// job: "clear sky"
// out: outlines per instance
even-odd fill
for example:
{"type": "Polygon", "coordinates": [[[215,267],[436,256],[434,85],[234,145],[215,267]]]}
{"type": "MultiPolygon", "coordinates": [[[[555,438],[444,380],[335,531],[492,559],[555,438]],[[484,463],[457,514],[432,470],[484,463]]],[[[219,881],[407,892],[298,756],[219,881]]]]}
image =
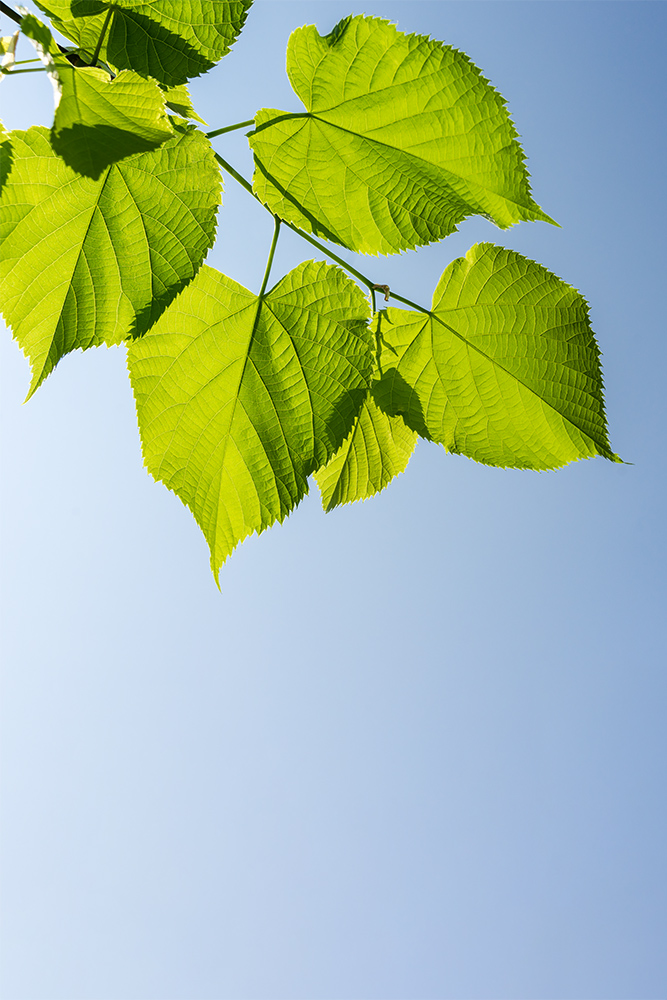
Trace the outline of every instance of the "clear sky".
{"type": "MultiPolygon", "coordinates": [[[[8,1000],[517,1000],[664,998],[667,993],[665,711],[665,305],[665,4],[658,2],[270,2],[258,0],[231,55],[191,90],[211,128],[247,119],[261,106],[298,110],[284,72],[284,49],[291,29],[313,21],[324,33],[348,12],[378,14],[464,49],[507,99],[528,156],[536,199],[563,227],[527,223],[503,233],[484,220],[470,220],[442,244],[385,261],[367,258],[361,269],[425,304],[445,264],[482,238],[517,249],[582,290],[602,347],[612,445],[628,465],[596,459],[544,474],[489,469],[422,442],[405,473],[377,498],[324,516],[315,489],[286,523],[244,543],[222,570],[220,594],[209,571],[207,546],[188,510],[144,472],[122,348],[70,354],[25,407],[29,367],[7,333],[2,339],[3,526],[3,999],[8,1000]]],[[[271,219],[229,178],[211,264],[258,290],[271,236],[271,219]]],[[[11,128],[51,122],[53,96],[45,76],[2,82],[0,115],[11,128]]],[[[287,232],[280,241],[274,276],[313,254],[287,232]]],[[[223,155],[250,172],[242,133],[215,140],[223,155]]]]}

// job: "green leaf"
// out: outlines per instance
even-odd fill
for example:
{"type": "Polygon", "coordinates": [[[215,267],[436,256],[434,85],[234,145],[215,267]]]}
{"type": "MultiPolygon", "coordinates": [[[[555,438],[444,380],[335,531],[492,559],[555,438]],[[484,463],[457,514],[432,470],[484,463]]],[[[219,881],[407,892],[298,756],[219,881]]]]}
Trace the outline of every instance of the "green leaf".
{"type": "Polygon", "coordinates": [[[166,105],[174,112],[182,118],[195,120],[204,125],[208,125],[206,121],[198,115],[194,109],[188,89],[184,84],[180,86],[169,88],[164,88],[164,97],[166,105]]]}
{"type": "Polygon", "coordinates": [[[61,98],[57,105],[52,135],[53,148],[76,171],[96,179],[111,164],[139,152],[155,149],[174,135],[165,110],[165,95],[154,81],[145,79],[131,71],[123,71],[112,81],[104,70],[97,68],[75,68],[63,57],[57,57],[55,63],[61,98]]]}
{"type": "Polygon", "coordinates": [[[327,462],[347,436],[367,388],[372,359],[372,339],[367,326],[368,305],[360,289],[335,267],[313,261],[301,264],[282,279],[260,302],[257,296],[213,269],[205,267],[147,335],[131,344],[128,353],[130,375],[134,389],[145,462],[151,474],[172,489],[192,511],[210,546],[212,569],[216,577],[223,562],[243,538],[285,518],[307,492],[307,476],[327,462]]]}
{"type": "Polygon", "coordinates": [[[165,95],[155,81],[145,79],[131,71],[122,71],[113,79],[107,70],[97,67],[76,67],[61,53],[48,28],[30,14],[22,18],[21,28],[34,45],[46,67],[54,89],[56,111],[52,134],[52,143],[57,153],[76,171],[96,179],[111,164],[139,152],[155,149],[174,134],[166,113],[165,95]]]}
{"type": "Polygon", "coordinates": [[[49,65],[52,57],[58,55],[60,51],[48,27],[30,13],[25,13],[21,21],[20,30],[34,45],[46,65],[49,65]]]}
{"type": "Polygon", "coordinates": [[[620,462],[610,449],[605,421],[599,351],[590,326],[587,303],[579,292],[538,264],[513,251],[484,243],[473,246],[466,256],[453,261],[444,272],[435,291],[431,314],[390,308],[380,315],[382,377],[374,388],[376,401],[388,413],[401,414],[410,427],[449,450],[490,465],[550,470],[577,459],[600,455],[620,462]]]}
{"type": "Polygon", "coordinates": [[[401,33],[389,22],[362,15],[347,19],[325,38],[312,26],[297,29],[289,39],[286,64],[291,84],[307,110],[294,115],[264,108],[255,116],[256,127],[249,140],[255,156],[254,190],[272,212],[305,230],[327,238],[358,252],[388,254],[434,242],[450,234],[465,217],[481,213],[503,229],[522,220],[551,221],[532,199],[522,151],[504,101],[464,53],[426,37],[401,33]]]}
{"type": "Polygon", "coordinates": [[[53,152],[47,129],[36,127],[24,132],[13,132],[13,165],[0,200],[0,282],[2,311],[24,353],[29,357],[33,373],[30,396],[63,356],[74,349],[121,342],[131,333],[144,333],[195,274],[214,239],[216,210],[220,200],[220,177],[209,142],[202,134],[192,130],[171,139],[157,150],[136,155],[107,168],[97,181],[76,174],[53,152]]]}
{"type": "Polygon", "coordinates": [[[99,55],[113,67],[132,69],[142,75],[151,77],[168,86],[177,86],[207,71],[227,53],[243,27],[252,0],[128,0],[115,0],[114,4],[81,2],[76,0],[46,0],[38,5],[51,17],[55,28],[89,52],[93,50],[100,35],[108,9],[114,12],[99,55]]]}
{"type": "Polygon", "coordinates": [[[1,193],[11,168],[12,154],[11,135],[5,128],[2,122],[0,122],[0,193],[1,193]]]}
{"type": "Polygon", "coordinates": [[[400,416],[389,416],[379,409],[370,390],[366,396],[349,436],[329,464],[315,474],[315,479],[320,490],[324,509],[328,512],[339,505],[370,497],[384,489],[396,475],[405,471],[417,440],[417,433],[407,427],[400,416]]]}

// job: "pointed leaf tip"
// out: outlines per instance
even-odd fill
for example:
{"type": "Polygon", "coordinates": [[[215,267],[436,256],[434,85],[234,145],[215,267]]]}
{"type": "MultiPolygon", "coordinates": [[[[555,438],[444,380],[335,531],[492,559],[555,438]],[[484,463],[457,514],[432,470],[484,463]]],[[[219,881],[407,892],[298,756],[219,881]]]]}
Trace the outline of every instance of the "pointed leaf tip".
{"type": "Polygon", "coordinates": [[[206,266],[147,335],[129,345],[128,359],[147,469],[190,507],[210,546],[213,575],[243,539],[285,519],[306,493],[308,476],[328,461],[348,435],[368,385],[372,360],[372,342],[367,323],[368,307],[363,292],[338,269],[320,262],[305,262],[290,272],[260,302],[255,294],[206,266]]]}
{"type": "Polygon", "coordinates": [[[329,36],[322,37],[313,25],[296,30],[290,38],[287,57],[288,76],[306,111],[292,115],[266,108],[256,114],[256,130],[249,139],[255,158],[254,190],[271,211],[304,230],[318,234],[358,252],[390,254],[435,242],[453,232],[464,218],[481,213],[504,229],[522,220],[552,221],[533,200],[523,153],[504,101],[465,54],[423,36],[404,34],[387,21],[362,15],[342,20],[329,36]]]}

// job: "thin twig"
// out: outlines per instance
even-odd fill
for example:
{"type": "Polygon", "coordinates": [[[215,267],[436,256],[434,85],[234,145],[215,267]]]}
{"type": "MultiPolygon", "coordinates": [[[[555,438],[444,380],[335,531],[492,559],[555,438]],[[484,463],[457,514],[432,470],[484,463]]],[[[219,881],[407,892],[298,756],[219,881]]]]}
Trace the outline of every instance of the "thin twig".
{"type": "Polygon", "coordinates": [[[205,133],[206,137],[210,139],[223,134],[229,132],[254,124],[254,119],[250,119],[239,123],[218,129],[205,133]]]}
{"type": "Polygon", "coordinates": [[[21,24],[22,19],[21,15],[16,12],[0,0],[0,12],[4,13],[8,17],[16,23],[21,24]]]}
{"type": "Polygon", "coordinates": [[[108,26],[113,13],[113,8],[109,8],[105,19],[93,54],[92,61],[93,66],[97,65],[97,61],[108,26]]]}
{"type": "MultiPolygon", "coordinates": [[[[392,291],[385,285],[378,285],[348,262],[336,254],[319,241],[288,221],[283,220],[283,224],[302,238],[313,245],[326,256],[335,261],[342,267],[361,281],[370,291],[374,314],[376,311],[375,290],[379,288],[383,290],[387,289],[389,297],[402,302],[423,313],[431,315],[431,311],[392,291]]],[[[215,151],[215,158],[225,170],[261,204],[266,208],[253,190],[251,183],[236,170],[232,165],[215,151]]]]}

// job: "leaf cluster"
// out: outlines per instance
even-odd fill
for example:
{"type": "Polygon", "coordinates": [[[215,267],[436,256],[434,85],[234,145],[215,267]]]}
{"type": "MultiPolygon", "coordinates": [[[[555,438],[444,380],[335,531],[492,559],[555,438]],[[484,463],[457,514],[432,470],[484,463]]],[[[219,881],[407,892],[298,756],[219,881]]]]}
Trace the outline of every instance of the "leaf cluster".
{"type": "Polygon", "coordinates": [[[410,301],[337,256],[333,245],[364,255],[394,254],[442,240],[468,217],[481,214],[502,230],[522,221],[553,222],[533,199],[522,149],[504,100],[464,53],[431,38],[401,32],[385,19],[349,16],[323,37],[313,25],[294,30],[287,49],[287,73],[303,110],[293,113],[263,107],[251,120],[204,131],[185,85],[224,57],[243,28],[252,0],[38,0],[53,29],[72,44],[59,45],[47,24],[19,9],[19,32],[3,40],[1,80],[27,72],[44,71],[54,87],[53,127],[0,133],[0,275],[2,312],[32,367],[31,395],[69,351],[125,342],[146,467],[191,509],[209,544],[214,575],[240,540],[285,518],[304,496],[314,475],[326,510],[375,494],[406,468],[418,436],[488,465],[543,470],[599,454],[613,461],[605,421],[599,354],[583,295],[537,263],[498,245],[480,243],[444,269],[429,308],[410,301]],[[264,205],[275,220],[263,284],[256,294],[203,263],[214,241],[222,188],[221,168],[264,205]],[[330,261],[306,260],[270,287],[271,268],[281,225],[293,229],[330,261]],[[254,158],[252,183],[212,148],[216,137],[245,126],[254,158]],[[32,60],[16,61],[17,37],[26,37],[36,55],[32,60]]]}

